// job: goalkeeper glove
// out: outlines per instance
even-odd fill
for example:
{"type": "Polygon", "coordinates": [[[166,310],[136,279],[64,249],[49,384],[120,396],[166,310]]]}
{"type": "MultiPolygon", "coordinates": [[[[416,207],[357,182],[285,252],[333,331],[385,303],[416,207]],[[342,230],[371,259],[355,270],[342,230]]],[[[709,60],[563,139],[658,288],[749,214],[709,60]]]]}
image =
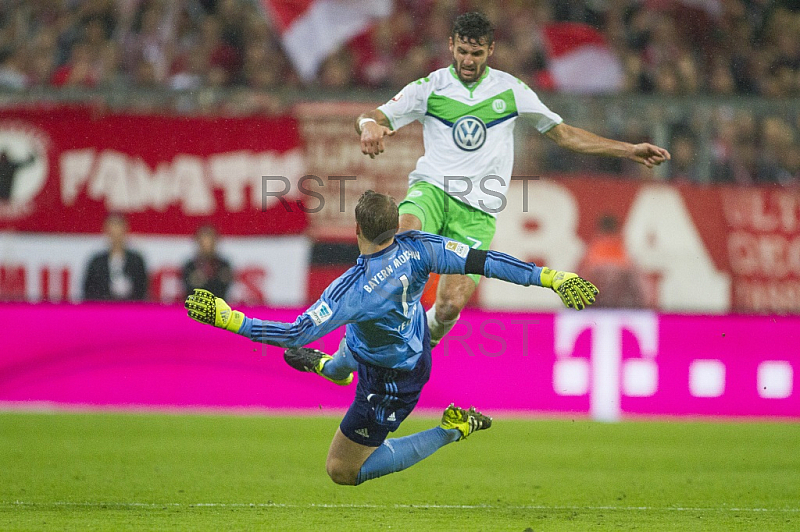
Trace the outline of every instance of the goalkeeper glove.
{"type": "Polygon", "coordinates": [[[562,301],[567,307],[581,310],[587,306],[595,302],[595,297],[598,293],[598,289],[590,282],[573,273],[553,270],[545,267],[541,273],[541,286],[550,288],[558,294],[562,301]]]}
{"type": "Polygon", "coordinates": [[[193,294],[188,296],[184,305],[190,318],[200,322],[222,328],[237,334],[244,321],[245,316],[242,312],[233,310],[223,299],[214,296],[214,294],[206,290],[200,289],[195,289],[193,294]]]}

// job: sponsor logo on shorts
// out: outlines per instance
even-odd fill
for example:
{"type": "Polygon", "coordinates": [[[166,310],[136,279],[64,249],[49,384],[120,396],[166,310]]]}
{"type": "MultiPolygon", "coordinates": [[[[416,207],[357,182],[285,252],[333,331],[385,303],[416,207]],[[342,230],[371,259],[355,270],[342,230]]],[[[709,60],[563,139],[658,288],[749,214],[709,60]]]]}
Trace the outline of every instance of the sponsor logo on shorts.
{"type": "Polygon", "coordinates": [[[363,429],[358,429],[354,431],[354,433],[366,439],[370,438],[369,437],[369,433],[367,429],[365,428],[361,428],[363,429]]]}

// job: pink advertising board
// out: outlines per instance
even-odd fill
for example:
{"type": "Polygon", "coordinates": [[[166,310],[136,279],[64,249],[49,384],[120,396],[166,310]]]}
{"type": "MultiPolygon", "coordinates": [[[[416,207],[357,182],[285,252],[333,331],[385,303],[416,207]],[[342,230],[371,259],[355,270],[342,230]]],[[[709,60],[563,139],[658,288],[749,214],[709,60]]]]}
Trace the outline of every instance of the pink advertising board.
{"type": "MultiPolygon", "coordinates": [[[[798,389],[800,317],[663,315],[639,311],[595,311],[525,314],[468,310],[447,339],[434,350],[434,368],[418,406],[437,411],[451,402],[476,406],[485,411],[579,415],[609,421],[631,416],[746,416],[800,418],[800,396],[798,389]]],[[[257,409],[271,411],[342,412],[349,405],[355,387],[339,387],[312,375],[298,373],[284,364],[280,348],[252,343],[247,339],[194,322],[177,306],[141,305],[0,304],[0,404],[9,407],[51,405],[68,407],[257,409]]],[[[264,319],[293,321],[300,309],[253,308],[246,312],[264,319]]],[[[325,338],[316,345],[330,351],[336,348],[340,333],[325,338]]]]}

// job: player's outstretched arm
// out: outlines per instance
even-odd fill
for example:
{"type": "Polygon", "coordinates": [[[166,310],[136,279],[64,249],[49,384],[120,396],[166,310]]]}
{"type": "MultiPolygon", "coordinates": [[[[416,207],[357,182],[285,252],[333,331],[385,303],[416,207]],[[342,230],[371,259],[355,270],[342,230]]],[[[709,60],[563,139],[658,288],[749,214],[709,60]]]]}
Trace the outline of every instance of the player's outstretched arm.
{"type": "Polygon", "coordinates": [[[235,333],[239,333],[245,320],[245,316],[242,312],[234,310],[221,298],[214,296],[214,294],[206,290],[200,289],[195,289],[193,294],[189,295],[185,301],[185,306],[189,317],[199,322],[215,326],[235,333]]]}
{"type": "Polygon", "coordinates": [[[567,307],[581,310],[595,302],[598,291],[593,284],[574,273],[558,271],[531,263],[524,262],[510,255],[498,251],[473,249],[465,244],[438,236],[420,232],[413,233],[419,243],[419,250],[430,262],[428,266],[432,272],[443,274],[476,274],[524,286],[536,285],[551,289],[556,292],[567,307]]]}
{"type": "Polygon", "coordinates": [[[648,143],[633,144],[605,138],[580,128],[561,123],[555,126],[544,134],[560,146],[579,153],[626,158],[651,168],[671,158],[667,150],[648,143]]]}
{"type": "Polygon", "coordinates": [[[381,110],[376,109],[361,115],[357,118],[355,125],[356,132],[360,135],[361,150],[363,154],[368,155],[373,158],[384,151],[384,137],[394,135],[395,131],[391,129],[391,125],[388,119],[381,110]]]}
{"type": "Polygon", "coordinates": [[[559,296],[566,307],[581,310],[595,302],[598,291],[593,284],[574,273],[554,270],[521,261],[510,255],[496,251],[470,250],[466,263],[465,273],[478,273],[489,278],[496,278],[509,282],[526,286],[536,285],[551,289],[559,296]],[[483,271],[480,271],[479,262],[483,262],[483,271]]]}
{"type": "Polygon", "coordinates": [[[333,305],[333,308],[320,299],[292,323],[263,320],[248,317],[242,312],[233,309],[223,300],[207,290],[195,289],[193,294],[188,296],[184,304],[189,317],[197,321],[230,331],[246,337],[256,342],[283,347],[300,347],[316,340],[349,321],[357,313],[351,309],[333,305]]]}

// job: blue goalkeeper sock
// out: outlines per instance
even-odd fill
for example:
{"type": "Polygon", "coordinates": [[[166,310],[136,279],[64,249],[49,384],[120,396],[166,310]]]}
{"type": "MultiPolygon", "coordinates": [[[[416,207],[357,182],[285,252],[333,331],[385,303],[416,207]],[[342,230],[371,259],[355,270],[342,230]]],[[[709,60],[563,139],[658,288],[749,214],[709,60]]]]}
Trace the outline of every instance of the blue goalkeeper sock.
{"type": "Polygon", "coordinates": [[[426,458],[445,445],[456,441],[462,436],[458,429],[444,429],[440,427],[435,428],[404,437],[387,440],[370,455],[362,466],[357,477],[356,485],[366,481],[405,469],[426,458]]]}
{"type": "Polygon", "coordinates": [[[343,338],[338,350],[333,354],[333,358],[324,364],[322,370],[322,374],[330,379],[339,380],[345,379],[353,372],[357,370],[358,364],[351,352],[347,347],[343,338]]]}

